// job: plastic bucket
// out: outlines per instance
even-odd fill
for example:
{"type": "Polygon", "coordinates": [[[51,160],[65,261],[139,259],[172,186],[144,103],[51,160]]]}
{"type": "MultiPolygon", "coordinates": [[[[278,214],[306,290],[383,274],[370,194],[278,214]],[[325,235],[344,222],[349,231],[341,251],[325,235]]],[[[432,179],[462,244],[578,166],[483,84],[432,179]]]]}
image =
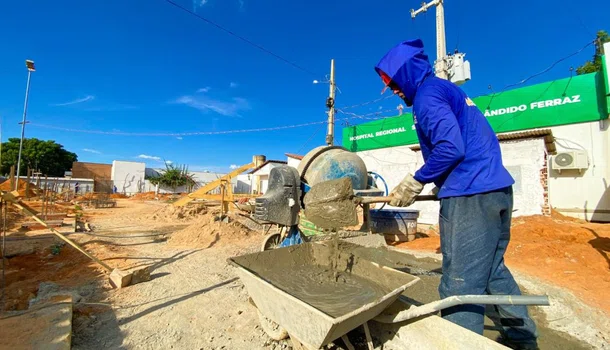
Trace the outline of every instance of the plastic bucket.
{"type": "Polygon", "coordinates": [[[419,216],[419,210],[410,210],[408,209],[394,210],[385,209],[387,210],[370,210],[371,230],[376,233],[383,233],[386,237],[386,239],[394,241],[414,241],[417,230],[417,220],[419,216]]]}

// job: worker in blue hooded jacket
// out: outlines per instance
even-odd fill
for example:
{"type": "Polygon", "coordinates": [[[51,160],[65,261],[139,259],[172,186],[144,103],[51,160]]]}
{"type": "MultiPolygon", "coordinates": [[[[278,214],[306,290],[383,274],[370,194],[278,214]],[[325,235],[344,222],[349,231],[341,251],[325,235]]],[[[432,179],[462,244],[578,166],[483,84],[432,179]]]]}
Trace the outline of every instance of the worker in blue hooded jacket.
{"type": "MultiPolygon", "coordinates": [[[[440,203],[439,225],[443,260],[443,274],[439,288],[441,298],[457,295],[482,295],[489,294],[520,295],[519,288],[504,262],[504,254],[509,243],[513,198],[512,186],[514,181],[503,165],[499,143],[494,132],[484,116],[468,96],[453,83],[436,77],[423,49],[423,42],[418,39],[401,43],[392,49],[383,57],[375,68],[387,87],[404,100],[407,106],[413,106],[413,118],[425,164],[414,175],[408,174],[392,192],[392,206],[406,207],[413,204],[415,197],[421,193],[425,184],[433,183],[437,186],[440,203]]],[[[529,316],[526,306],[496,306],[487,313],[495,322],[502,320],[503,332],[500,341],[518,348],[526,349],[537,348],[537,334],[535,324],[529,316]]],[[[485,308],[480,305],[465,305],[442,310],[442,317],[475,332],[483,334],[485,308]]]]}

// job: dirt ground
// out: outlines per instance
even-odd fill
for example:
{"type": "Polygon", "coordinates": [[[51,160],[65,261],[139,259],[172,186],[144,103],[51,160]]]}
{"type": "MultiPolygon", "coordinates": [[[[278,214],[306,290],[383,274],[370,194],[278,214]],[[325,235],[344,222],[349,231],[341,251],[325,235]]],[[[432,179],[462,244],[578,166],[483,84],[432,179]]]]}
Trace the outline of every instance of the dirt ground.
{"type": "MultiPolygon", "coordinates": [[[[580,299],[595,307],[605,311],[610,317],[610,299],[607,294],[610,289],[610,225],[590,223],[553,213],[553,217],[535,216],[514,218],[511,233],[511,241],[505,259],[508,267],[567,289],[580,299]]],[[[427,237],[396,245],[403,248],[440,253],[440,237],[430,230],[427,237]]]]}
{"type": "MultiPolygon", "coordinates": [[[[19,239],[9,244],[37,243],[36,250],[27,254],[16,255],[8,260],[5,311],[25,310],[33,297],[59,290],[71,294],[75,300],[72,344],[74,349],[111,349],[124,348],[167,349],[291,349],[291,341],[273,342],[261,329],[256,310],[249,304],[247,292],[227,261],[229,257],[258,251],[264,236],[263,232],[247,229],[255,227],[248,221],[235,220],[228,224],[214,220],[213,209],[195,206],[182,209],[167,206],[161,201],[147,201],[119,198],[117,208],[84,210],[84,219],[89,221],[94,230],[90,233],[71,233],[70,236],[108,264],[126,270],[147,266],[152,270],[152,280],[122,289],[112,289],[103,270],[68,246],[64,246],[47,233],[27,234],[16,232],[7,237],[19,239]]],[[[534,311],[534,316],[541,327],[541,349],[585,349],[590,348],[567,335],[546,328],[547,321],[542,313],[534,311]]],[[[438,299],[438,264],[432,264],[422,274],[422,281],[407,292],[408,296],[426,302],[438,299]]],[[[542,233],[529,233],[537,242],[544,243],[542,233]]],[[[433,237],[408,243],[412,245],[433,242],[433,237]]],[[[490,327],[486,335],[493,338],[498,334],[490,327]]],[[[595,227],[596,232],[604,238],[607,232],[595,227]]],[[[363,335],[351,333],[350,338],[361,339],[363,335]]],[[[334,349],[341,349],[340,342],[334,349]]]]}

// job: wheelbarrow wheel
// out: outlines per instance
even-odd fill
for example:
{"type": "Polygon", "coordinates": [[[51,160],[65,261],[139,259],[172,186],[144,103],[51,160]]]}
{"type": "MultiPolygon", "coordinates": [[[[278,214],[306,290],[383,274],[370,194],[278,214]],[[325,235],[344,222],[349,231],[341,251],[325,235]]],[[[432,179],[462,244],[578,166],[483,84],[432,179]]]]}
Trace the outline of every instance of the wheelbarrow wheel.
{"type": "Polygon", "coordinates": [[[288,334],[286,330],[278,324],[264,316],[261,312],[257,310],[260,324],[263,329],[268,336],[272,339],[276,341],[280,341],[288,338],[288,334]]]}
{"type": "Polygon", "coordinates": [[[276,233],[272,233],[267,235],[263,241],[262,245],[261,250],[264,251],[270,250],[278,248],[281,243],[282,237],[281,231],[276,233]]]}

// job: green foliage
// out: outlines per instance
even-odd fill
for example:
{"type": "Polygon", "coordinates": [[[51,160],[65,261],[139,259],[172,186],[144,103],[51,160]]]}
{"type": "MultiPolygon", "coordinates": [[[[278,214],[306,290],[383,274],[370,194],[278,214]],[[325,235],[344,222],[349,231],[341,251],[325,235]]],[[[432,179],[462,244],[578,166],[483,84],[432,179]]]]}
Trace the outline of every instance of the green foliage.
{"type": "MultiPolygon", "coordinates": [[[[78,159],[77,155],[64,149],[62,145],[51,140],[45,141],[34,138],[24,139],[21,161],[20,176],[26,176],[28,168],[35,169],[48,176],[55,176],[59,177],[64,176],[64,173],[72,168],[72,164],[78,159]]],[[[0,167],[0,174],[8,174],[10,171],[10,167],[17,164],[20,140],[19,138],[9,138],[8,142],[2,143],[2,157],[0,167]]]]}
{"type": "Polygon", "coordinates": [[[63,243],[56,243],[58,244],[54,244],[51,248],[51,254],[54,255],[59,255],[61,251],[61,250],[65,244],[63,243]]]}
{"type": "Polygon", "coordinates": [[[154,185],[158,185],[171,188],[175,192],[178,187],[185,186],[192,188],[195,184],[194,175],[188,172],[188,166],[182,165],[183,166],[171,164],[166,163],[166,169],[162,171],[160,175],[156,176],[150,176],[146,178],[154,185]]]}
{"type": "Polygon", "coordinates": [[[605,30],[601,30],[597,32],[596,41],[595,45],[596,47],[595,53],[591,61],[587,61],[586,63],[581,66],[577,68],[577,74],[579,75],[601,71],[602,66],[603,44],[609,42],[610,42],[610,36],[605,30]]]}

